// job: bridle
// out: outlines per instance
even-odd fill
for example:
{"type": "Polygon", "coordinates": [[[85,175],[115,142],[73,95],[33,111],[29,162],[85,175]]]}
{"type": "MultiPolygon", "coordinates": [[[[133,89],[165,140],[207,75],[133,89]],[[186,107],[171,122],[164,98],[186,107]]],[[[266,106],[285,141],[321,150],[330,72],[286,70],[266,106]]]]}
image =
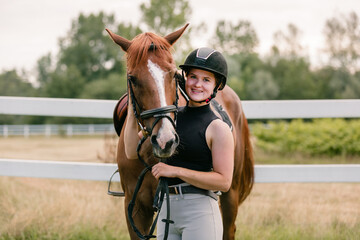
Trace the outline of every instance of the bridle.
{"type": "MultiPolygon", "coordinates": [[[[148,235],[143,235],[135,225],[132,215],[135,204],[136,198],[145,176],[148,171],[151,171],[152,165],[147,164],[140,155],[140,150],[142,145],[149,136],[151,136],[153,130],[156,125],[161,119],[166,118],[171,122],[174,128],[176,127],[177,114],[178,108],[178,102],[179,98],[178,93],[179,78],[179,74],[175,73],[174,77],[176,88],[176,97],[173,105],[166,106],[142,111],[142,109],[138,103],[135,96],[131,80],[132,76],[128,74],[127,76],[127,80],[131,103],[135,118],[144,136],[140,140],[136,149],[138,158],[144,165],[145,169],[140,174],[131,200],[128,206],[128,216],[129,222],[137,236],[141,239],[146,239],[157,238],[153,234],[155,229],[160,210],[165,196],[166,194],[167,212],[166,219],[162,219],[165,224],[165,230],[164,239],[168,238],[169,224],[174,223],[170,218],[170,201],[168,184],[166,178],[161,177],[158,184],[155,195],[153,205],[154,211],[158,212],[148,235]],[[155,119],[150,129],[144,128],[143,120],[147,119],[150,118],[155,118],[155,119]],[[168,113],[174,113],[174,119],[172,119],[168,113]]],[[[166,159],[161,159],[160,161],[166,162],[166,159]]]]}
{"type": "Polygon", "coordinates": [[[176,98],[173,105],[171,105],[142,111],[142,109],[138,103],[135,96],[133,89],[133,85],[131,81],[132,77],[131,75],[127,74],[127,82],[130,95],[130,99],[135,117],[144,137],[152,136],[151,135],[154,127],[162,118],[166,118],[170,121],[174,128],[176,127],[176,123],[178,107],[178,98],[179,100],[178,91],[178,86],[177,73],[174,77],[175,79],[176,91],[175,89],[176,98]],[[154,117],[155,119],[150,129],[145,128],[143,124],[143,120],[154,117]],[[170,112],[174,112],[174,119],[171,118],[168,113],[172,113],[170,112]],[[139,113],[138,110],[136,110],[139,109],[139,113]]]}

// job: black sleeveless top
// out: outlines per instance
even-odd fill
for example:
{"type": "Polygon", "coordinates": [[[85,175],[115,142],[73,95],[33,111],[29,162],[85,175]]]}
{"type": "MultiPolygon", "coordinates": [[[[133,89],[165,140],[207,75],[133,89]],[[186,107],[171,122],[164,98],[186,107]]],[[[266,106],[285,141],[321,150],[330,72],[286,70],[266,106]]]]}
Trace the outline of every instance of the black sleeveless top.
{"type": "MultiPolygon", "coordinates": [[[[191,107],[187,106],[179,108],[176,130],[179,136],[180,142],[175,153],[167,162],[169,165],[181,167],[193,170],[207,172],[212,171],[212,158],[211,151],[207,144],[205,134],[207,128],[212,121],[218,118],[210,108],[210,104],[199,107],[191,107]]],[[[185,182],[178,178],[168,178],[168,182],[169,186],[182,183],[185,182]]]]}

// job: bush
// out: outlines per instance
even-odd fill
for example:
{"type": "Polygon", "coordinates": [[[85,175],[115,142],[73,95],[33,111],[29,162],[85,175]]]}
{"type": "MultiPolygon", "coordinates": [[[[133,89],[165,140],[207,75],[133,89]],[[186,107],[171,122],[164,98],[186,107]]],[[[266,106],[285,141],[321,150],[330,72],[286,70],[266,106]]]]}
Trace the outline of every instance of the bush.
{"type": "Polygon", "coordinates": [[[252,124],[252,133],[256,138],[256,146],[266,151],[282,153],[292,153],[297,152],[311,155],[344,156],[360,156],[360,120],[328,119],[314,119],[313,121],[307,122],[300,120],[294,120],[290,122],[281,121],[279,122],[272,121],[267,124],[259,123],[252,124]]]}

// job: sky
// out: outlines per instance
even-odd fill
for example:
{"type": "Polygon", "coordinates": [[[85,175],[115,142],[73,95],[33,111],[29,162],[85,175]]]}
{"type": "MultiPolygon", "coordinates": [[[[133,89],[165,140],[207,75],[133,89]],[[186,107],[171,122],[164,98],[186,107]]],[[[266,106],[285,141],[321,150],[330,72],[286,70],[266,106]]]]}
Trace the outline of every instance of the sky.
{"type": "MultiPolygon", "coordinates": [[[[141,16],[139,5],[150,0],[63,0],[59,1],[45,0],[0,0],[0,72],[15,68],[19,70],[23,69],[29,71],[34,69],[39,58],[50,52],[55,55],[58,50],[58,38],[64,36],[71,27],[72,20],[76,19],[81,12],[87,14],[101,11],[114,14],[118,22],[130,22],[135,24],[139,23],[141,16]]],[[[208,26],[208,36],[212,35],[218,20],[226,20],[236,23],[240,20],[249,20],[256,31],[260,42],[257,51],[262,55],[267,55],[273,42],[273,34],[279,30],[285,32],[289,23],[295,24],[302,33],[301,43],[305,46],[312,62],[320,61],[318,56],[324,43],[323,30],[327,19],[343,14],[347,15],[353,10],[360,16],[360,0],[304,0],[298,1],[286,0],[189,0],[192,10],[190,24],[197,25],[201,22],[206,22],[208,26]]],[[[193,44],[206,46],[205,37],[200,36],[193,44]]]]}

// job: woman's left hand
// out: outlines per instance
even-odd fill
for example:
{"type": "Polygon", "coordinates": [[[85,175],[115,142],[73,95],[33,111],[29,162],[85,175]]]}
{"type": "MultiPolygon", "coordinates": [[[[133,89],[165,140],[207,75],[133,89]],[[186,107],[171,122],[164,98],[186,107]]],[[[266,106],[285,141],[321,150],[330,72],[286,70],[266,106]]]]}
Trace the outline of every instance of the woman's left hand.
{"type": "Polygon", "coordinates": [[[169,177],[171,178],[176,177],[176,170],[179,168],[172,166],[171,166],[161,162],[159,162],[159,163],[153,166],[152,169],[152,173],[155,178],[158,179],[161,177],[169,177]]]}

